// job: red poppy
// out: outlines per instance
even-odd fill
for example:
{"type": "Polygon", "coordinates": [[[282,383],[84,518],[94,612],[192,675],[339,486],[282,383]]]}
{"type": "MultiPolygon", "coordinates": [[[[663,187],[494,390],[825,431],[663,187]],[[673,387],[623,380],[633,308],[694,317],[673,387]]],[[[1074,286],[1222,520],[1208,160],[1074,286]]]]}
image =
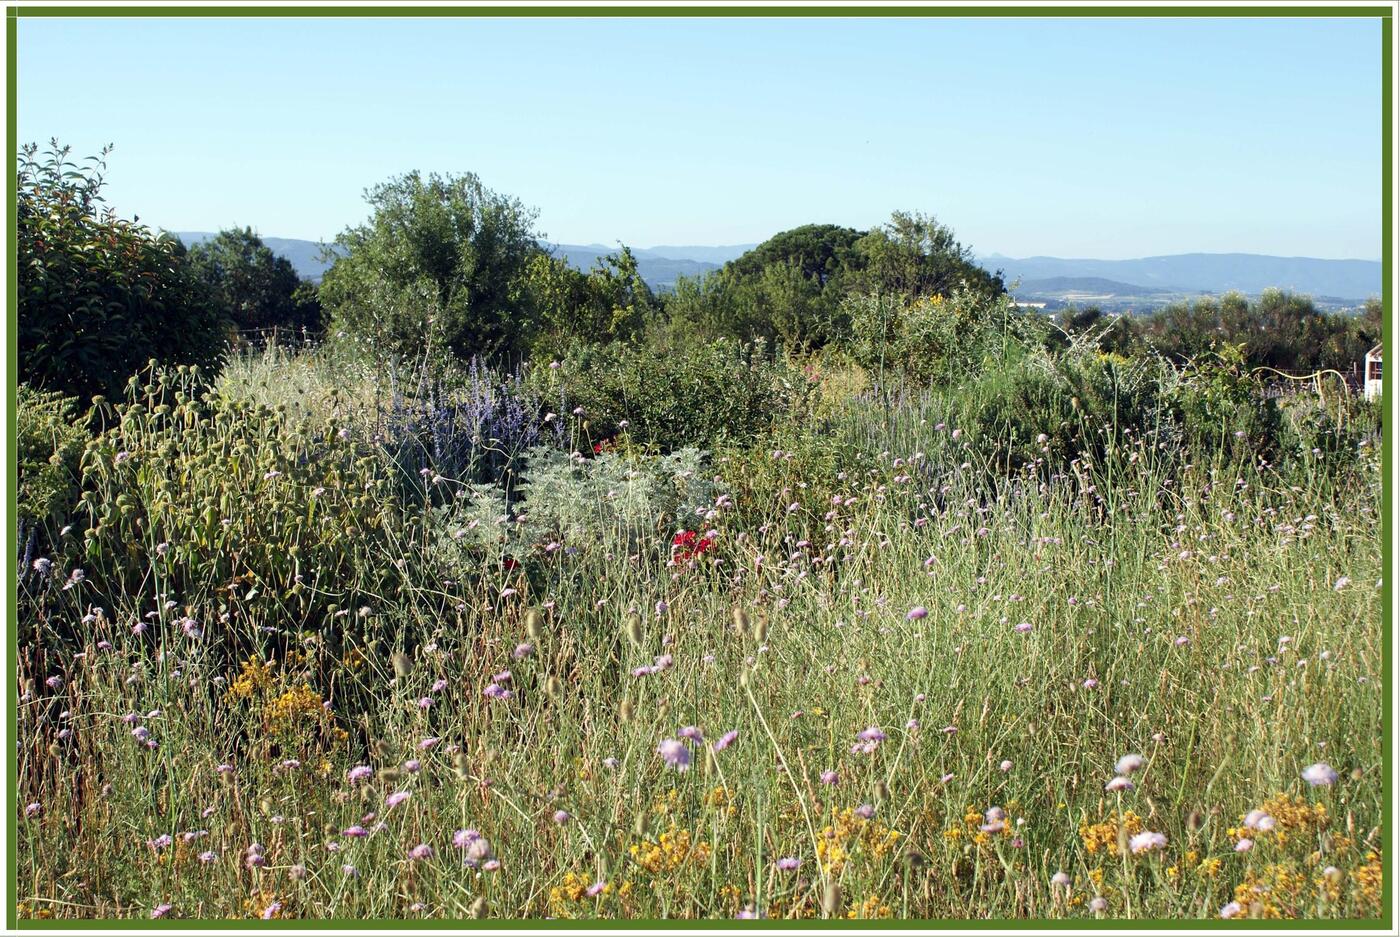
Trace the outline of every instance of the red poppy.
{"type": "Polygon", "coordinates": [[[697,557],[713,546],[715,541],[713,537],[701,537],[696,531],[686,530],[676,534],[673,538],[673,552],[679,559],[687,561],[697,557]]]}
{"type": "Polygon", "coordinates": [[[595,454],[599,454],[614,450],[616,447],[612,439],[604,439],[594,445],[593,450],[595,454]]]}

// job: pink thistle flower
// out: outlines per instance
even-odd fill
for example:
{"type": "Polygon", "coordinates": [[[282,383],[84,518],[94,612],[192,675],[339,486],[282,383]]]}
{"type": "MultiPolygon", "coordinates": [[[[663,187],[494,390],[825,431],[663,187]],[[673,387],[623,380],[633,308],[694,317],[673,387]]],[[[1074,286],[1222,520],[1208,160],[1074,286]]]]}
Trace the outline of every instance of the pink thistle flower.
{"type": "Polygon", "coordinates": [[[682,772],[689,768],[691,759],[690,750],[679,739],[664,739],[658,744],[657,751],[668,765],[682,772]]]}

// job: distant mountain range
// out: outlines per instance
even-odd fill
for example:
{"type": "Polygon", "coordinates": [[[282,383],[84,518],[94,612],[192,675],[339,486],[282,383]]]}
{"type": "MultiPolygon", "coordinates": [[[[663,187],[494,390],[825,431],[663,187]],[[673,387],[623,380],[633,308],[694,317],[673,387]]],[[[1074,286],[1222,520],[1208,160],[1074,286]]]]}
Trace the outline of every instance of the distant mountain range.
{"type": "MultiPolygon", "coordinates": [[[[984,268],[1001,271],[1018,299],[1045,303],[1049,306],[1094,303],[1113,310],[1151,309],[1175,300],[1236,290],[1254,296],[1271,286],[1312,296],[1321,305],[1331,307],[1354,306],[1381,292],[1382,267],[1380,261],[1340,260],[1233,253],[1193,253],[1126,260],[1069,259],[1039,256],[1019,259],[992,253],[977,259],[984,268]]],[[[721,246],[662,246],[632,249],[642,276],[655,290],[670,290],[679,276],[697,276],[712,271],[757,245],[745,244],[721,246]]],[[[322,244],[312,241],[264,236],[267,247],[288,259],[302,276],[318,281],[329,265],[321,259],[322,244]]],[[[546,244],[550,251],[584,271],[606,256],[618,252],[621,246],[546,244]]],[[[207,232],[176,232],[188,246],[215,236],[207,232]]]]}
{"type": "Polygon", "coordinates": [[[1177,298],[1183,296],[1224,293],[1234,290],[1247,294],[1257,294],[1268,288],[1278,288],[1309,295],[1322,302],[1354,304],[1381,293],[1382,263],[1368,260],[1339,260],[1232,253],[1192,253],[1127,260],[1066,259],[1042,256],[1018,259],[993,254],[977,259],[984,268],[1002,271],[1009,286],[1019,278],[1018,297],[1031,298],[1064,290],[1066,278],[1104,281],[1094,285],[1080,284],[1089,292],[1123,296],[1177,298]]]}

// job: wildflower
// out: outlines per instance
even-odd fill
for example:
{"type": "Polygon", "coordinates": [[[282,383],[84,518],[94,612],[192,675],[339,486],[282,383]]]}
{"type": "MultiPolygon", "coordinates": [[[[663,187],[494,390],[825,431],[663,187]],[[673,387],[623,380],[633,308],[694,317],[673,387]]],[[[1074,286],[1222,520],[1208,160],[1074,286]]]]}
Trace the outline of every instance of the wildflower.
{"type": "Polygon", "coordinates": [[[421,861],[431,859],[435,853],[432,847],[426,844],[420,843],[409,850],[408,854],[410,859],[417,861],[421,861]]]}
{"type": "Polygon", "coordinates": [[[150,919],[158,919],[163,918],[173,909],[173,905],[166,903],[156,905],[150,913],[150,919]]]}
{"type": "Polygon", "coordinates": [[[344,864],[342,867],[342,873],[347,877],[358,877],[359,873],[356,867],[350,864],[344,864]]]}
{"type": "Polygon", "coordinates": [[[1010,771],[1013,766],[1013,762],[1010,760],[1004,760],[1000,763],[999,768],[1002,772],[1006,772],[1010,771]]]}
{"type": "Polygon", "coordinates": [[[426,737],[418,743],[419,750],[426,751],[434,747],[440,742],[440,738],[436,737],[426,737]]]}
{"type": "Polygon", "coordinates": [[[273,900],[262,912],[261,917],[264,920],[272,920],[283,909],[283,902],[273,900]]]}
{"type": "Polygon", "coordinates": [[[1231,919],[1240,915],[1243,911],[1241,904],[1237,901],[1231,901],[1220,908],[1219,915],[1222,919],[1231,919]]]}
{"type": "Polygon", "coordinates": [[[854,814],[866,820],[872,819],[875,813],[875,808],[869,804],[862,804],[855,809],[854,814]]]}
{"type": "Polygon", "coordinates": [[[1167,840],[1164,834],[1148,831],[1144,831],[1131,837],[1128,848],[1135,854],[1140,854],[1154,850],[1161,850],[1166,848],[1167,840]]]}
{"type": "Polygon", "coordinates": [[[159,836],[147,842],[148,847],[154,851],[159,852],[170,846],[172,842],[172,837],[168,834],[162,834],[159,836]]]}
{"type": "Polygon", "coordinates": [[[1253,848],[1254,843],[1252,839],[1244,838],[1236,842],[1235,851],[1241,853],[1246,852],[1253,848]]]}
{"type": "Polygon", "coordinates": [[[1336,783],[1338,776],[1337,772],[1327,763],[1320,762],[1308,766],[1301,774],[1302,779],[1312,786],[1330,786],[1336,783]]]}
{"type": "Polygon", "coordinates": [[[607,888],[607,881],[598,881],[587,887],[585,894],[590,898],[595,897],[607,888]]]}
{"type": "Polygon", "coordinates": [[[496,683],[490,683],[483,691],[483,696],[489,699],[505,700],[511,698],[512,692],[496,683]]]}
{"type": "Polygon", "coordinates": [[[514,660],[522,660],[531,655],[534,648],[530,643],[521,643],[514,649],[513,656],[514,660]]]}
{"type": "Polygon", "coordinates": [[[208,864],[214,862],[218,857],[216,853],[212,851],[206,851],[199,854],[198,859],[203,864],[208,864]]]}
{"type": "Polygon", "coordinates": [[[1033,625],[1028,622],[1021,622],[1014,627],[1015,631],[1020,634],[1025,634],[1031,632],[1033,629],[1033,625]]]}
{"type": "Polygon", "coordinates": [[[784,857],[776,860],[775,867],[781,871],[793,871],[799,868],[801,863],[799,858],[794,857],[784,857]]]}
{"type": "Polygon", "coordinates": [[[1333,587],[1335,591],[1339,591],[1347,587],[1351,581],[1349,577],[1343,575],[1336,580],[1333,587]]]}
{"type": "Polygon", "coordinates": [[[373,768],[367,765],[358,765],[348,770],[346,774],[347,781],[352,784],[370,778],[373,774],[373,768]]]}
{"type": "Polygon", "coordinates": [[[1100,896],[1097,896],[1089,901],[1089,908],[1096,913],[1101,913],[1107,910],[1108,906],[1107,900],[1100,896]]]}
{"type": "Polygon", "coordinates": [[[560,809],[553,814],[553,819],[556,824],[561,825],[567,823],[571,816],[567,811],[560,809]]]}
{"type": "Polygon", "coordinates": [[[1127,775],[1136,771],[1142,767],[1144,763],[1144,758],[1139,754],[1131,753],[1122,756],[1115,764],[1115,772],[1122,775],[1127,775]]]}
{"type": "Polygon", "coordinates": [[[1052,885],[1063,887],[1067,887],[1071,884],[1071,880],[1068,874],[1063,871],[1057,871],[1051,878],[1052,885]]]}
{"type": "Polygon", "coordinates": [[[407,791],[397,791],[388,795],[385,801],[386,807],[391,809],[407,800],[411,796],[411,792],[407,791]]]}
{"type": "Polygon", "coordinates": [[[1133,790],[1135,785],[1127,777],[1121,776],[1116,776],[1105,785],[1105,790],[1109,792],[1117,792],[1133,790]]]}
{"type": "Polygon", "coordinates": [[[928,613],[927,607],[919,606],[914,606],[906,615],[906,620],[911,621],[916,621],[925,618],[928,613]]]}
{"type": "Polygon", "coordinates": [[[42,809],[42,805],[36,801],[27,805],[24,812],[26,818],[32,818],[38,815],[42,809]]]}
{"type": "Polygon", "coordinates": [[[837,784],[839,780],[839,776],[836,771],[828,769],[822,772],[820,776],[821,783],[828,786],[833,786],[837,784]]]}
{"type": "Polygon", "coordinates": [[[668,765],[679,771],[684,771],[688,769],[691,759],[690,750],[680,741],[676,739],[665,739],[657,746],[657,751],[668,765]]]}
{"type": "Polygon", "coordinates": [[[696,726],[685,726],[677,732],[678,737],[689,740],[697,744],[703,744],[704,740],[701,732],[696,726]]]}
{"type": "Polygon", "coordinates": [[[417,706],[422,710],[426,710],[433,705],[434,701],[431,697],[422,697],[417,702],[417,706]]]}
{"type": "Polygon", "coordinates": [[[717,752],[725,750],[737,740],[739,734],[738,730],[730,730],[713,743],[712,749],[717,752]]]}

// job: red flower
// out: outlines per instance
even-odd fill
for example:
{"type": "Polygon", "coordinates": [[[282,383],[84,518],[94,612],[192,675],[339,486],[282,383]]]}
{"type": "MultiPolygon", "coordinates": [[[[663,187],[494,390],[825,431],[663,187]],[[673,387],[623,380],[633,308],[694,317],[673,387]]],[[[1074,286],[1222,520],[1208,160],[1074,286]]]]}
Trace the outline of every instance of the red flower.
{"type": "Polygon", "coordinates": [[[594,445],[593,450],[595,454],[601,454],[605,452],[612,451],[617,447],[612,439],[604,439],[594,445]]]}
{"type": "Polygon", "coordinates": [[[713,537],[701,537],[696,531],[686,530],[676,534],[673,538],[673,552],[678,559],[688,561],[699,556],[714,545],[715,541],[713,537]]]}
{"type": "Polygon", "coordinates": [[[505,557],[503,561],[504,570],[512,571],[518,568],[520,564],[517,560],[511,557],[505,557]]]}

